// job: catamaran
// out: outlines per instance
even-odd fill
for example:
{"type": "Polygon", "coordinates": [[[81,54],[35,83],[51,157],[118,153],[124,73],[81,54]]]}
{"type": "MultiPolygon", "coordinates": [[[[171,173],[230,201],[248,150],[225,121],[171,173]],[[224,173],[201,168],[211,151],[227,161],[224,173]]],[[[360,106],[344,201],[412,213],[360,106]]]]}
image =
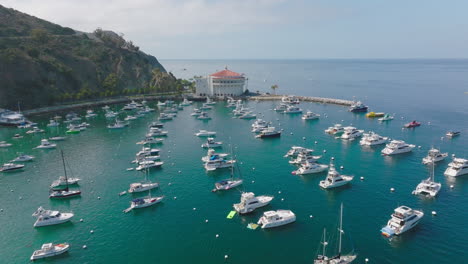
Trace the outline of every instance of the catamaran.
{"type": "Polygon", "coordinates": [[[418,194],[434,197],[437,195],[441,188],[441,183],[438,183],[434,181],[435,174],[434,171],[435,164],[431,162],[432,166],[432,169],[429,178],[424,180],[420,183],[418,184],[416,188],[412,193],[416,195],[420,195],[418,194]]]}

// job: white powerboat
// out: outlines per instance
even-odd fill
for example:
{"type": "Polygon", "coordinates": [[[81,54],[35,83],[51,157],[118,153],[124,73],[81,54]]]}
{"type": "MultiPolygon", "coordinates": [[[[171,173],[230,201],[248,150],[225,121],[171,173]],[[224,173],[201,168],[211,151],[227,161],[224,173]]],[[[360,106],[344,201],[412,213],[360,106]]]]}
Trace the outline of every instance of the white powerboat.
{"type": "Polygon", "coordinates": [[[115,118],[118,114],[116,112],[112,111],[108,111],[105,113],[105,117],[108,119],[112,119],[115,118]]]}
{"type": "Polygon", "coordinates": [[[382,117],[377,119],[379,120],[378,121],[384,122],[385,121],[390,121],[394,119],[394,116],[388,115],[390,114],[386,114],[382,117]]]}
{"type": "Polygon", "coordinates": [[[211,119],[206,112],[201,112],[197,117],[198,120],[207,120],[211,119]]]}
{"type": "Polygon", "coordinates": [[[70,221],[71,219],[74,215],[73,213],[62,213],[58,211],[45,210],[43,207],[39,207],[36,211],[36,212],[32,214],[33,217],[37,217],[37,219],[33,226],[35,227],[39,227],[53,225],[64,223],[70,221]]]}
{"type": "Polygon", "coordinates": [[[49,149],[56,148],[57,145],[55,143],[51,143],[46,139],[42,139],[40,145],[35,148],[40,149],[49,149]]]}
{"type": "Polygon", "coordinates": [[[274,111],[278,112],[282,112],[286,111],[289,105],[287,104],[281,103],[280,105],[275,108],[274,107],[274,111]]]}
{"type": "Polygon", "coordinates": [[[303,120],[312,120],[319,119],[320,115],[315,113],[311,111],[307,111],[302,117],[303,120]]]}
{"type": "Polygon", "coordinates": [[[210,137],[208,139],[207,137],[207,142],[204,143],[200,146],[203,148],[215,148],[222,147],[223,143],[221,142],[217,142],[213,139],[215,138],[210,137]]]}
{"type": "Polygon", "coordinates": [[[445,170],[444,175],[448,176],[455,177],[466,174],[468,174],[468,159],[456,158],[454,158],[450,164],[449,162],[448,168],[445,170]]]}
{"type": "Polygon", "coordinates": [[[51,119],[47,125],[47,127],[56,127],[60,125],[59,122],[55,121],[57,120],[51,119]]]}
{"type": "Polygon", "coordinates": [[[276,129],[275,127],[268,127],[264,129],[259,133],[261,134],[256,135],[256,138],[265,138],[276,137],[280,137],[281,135],[281,131],[276,129]]]}
{"type": "Polygon", "coordinates": [[[399,154],[403,153],[410,152],[415,148],[415,145],[411,144],[408,144],[401,140],[393,140],[388,144],[386,146],[381,152],[383,155],[392,155],[399,154]]]}
{"type": "Polygon", "coordinates": [[[293,105],[287,107],[287,109],[282,113],[287,114],[297,114],[302,113],[302,109],[298,108],[300,107],[292,106],[293,105]]]}
{"type": "Polygon", "coordinates": [[[192,101],[191,101],[186,98],[184,98],[184,99],[181,103],[182,106],[188,106],[192,104],[192,101]]]}
{"type": "Polygon", "coordinates": [[[85,116],[85,118],[89,119],[90,118],[96,117],[97,115],[93,110],[89,109],[88,111],[87,109],[87,112],[85,116]]]}
{"type": "Polygon", "coordinates": [[[329,134],[336,135],[338,136],[339,135],[343,133],[344,133],[344,129],[341,124],[335,124],[335,125],[326,129],[325,132],[329,134]]]}
{"type": "Polygon", "coordinates": [[[264,212],[262,217],[258,220],[257,224],[261,225],[262,228],[271,228],[280,226],[295,222],[296,221],[296,217],[294,213],[290,210],[278,210],[276,211],[268,211],[264,212]]]}
{"type": "Polygon", "coordinates": [[[434,181],[434,176],[435,178],[434,171],[435,164],[433,162],[432,164],[432,169],[430,175],[430,177],[424,180],[420,183],[418,184],[416,188],[412,193],[416,195],[420,195],[418,194],[434,197],[437,195],[441,188],[441,183],[438,183],[434,181]]]}
{"type": "Polygon", "coordinates": [[[21,164],[9,163],[4,163],[0,168],[0,172],[9,172],[21,170],[23,169],[25,165],[21,164]]]}
{"type": "Polygon", "coordinates": [[[128,123],[121,121],[117,119],[116,119],[114,124],[106,126],[108,127],[106,128],[113,129],[120,129],[124,128],[128,126],[128,123]]]}
{"type": "Polygon", "coordinates": [[[20,155],[11,161],[12,162],[23,162],[32,161],[35,157],[31,155],[22,154],[20,155]]]}
{"type": "Polygon", "coordinates": [[[150,160],[145,160],[138,162],[139,166],[135,169],[138,171],[144,170],[146,169],[157,168],[161,167],[164,163],[165,162],[150,160]]]}
{"type": "Polygon", "coordinates": [[[11,143],[7,143],[6,141],[0,141],[0,148],[5,148],[13,146],[12,145],[11,143]]]}
{"type": "Polygon", "coordinates": [[[292,172],[293,175],[303,175],[308,174],[319,173],[324,171],[328,169],[328,165],[323,164],[313,163],[308,162],[303,164],[302,164],[298,170],[292,172]]]}
{"type": "Polygon", "coordinates": [[[194,109],[192,113],[189,115],[194,116],[198,117],[202,112],[202,111],[198,109],[194,109]]]}
{"type": "Polygon", "coordinates": [[[151,189],[157,188],[160,185],[157,183],[146,182],[142,183],[131,183],[128,192],[130,193],[134,193],[147,191],[151,189]]]}
{"type": "Polygon", "coordinates": [[[238,203],[233,205],[234,209],[240,214],[245,214],[253,212],[256,209],[267,205],[275,198],[272,196],[257,196],[252,192],[244,192],[241,194],[241,198],[240,203],[238,203]]]}
{"type": "Polygon", "coordinates": [[[204,166],[207,171],[213,171],[217,169],[228,168],[229,168],[233,167],[236,161],[237,160],[226,160],[221,158],[217,158],[219,159],[209,160],[206,162],[205,162],[204,166]]]}
{"type": "Polygon", "coordinates": [[[151,128],[149,132],[146,136],[147,137],[163,137],[168,135],[168,131],[165,131],[159,128],[151,128]]]}
{"type": "Polygon", "coordinates": [[[167,113],[160,113],[160,115],[158,119],[159,120],[161,121],[166,120],[172,120],[173,118],[173,116],[167,113]]]}
{"type": "Polygon", "coordinates": [[[448,138],[452,138],[460,135],[462,133],[459,131],[448,131],[446,134],[446,135],[448,138]]]}
{"type": "Polygon", "coordinates": [[[160,149],[145,147],[143,147],[140,151],[136,153],[136,158],[148,156],[154,156],[159,155],[160,149]]]}
{"type": "Polygon", "coordinates": [[[341,139],[350,140],[354,140],[354,139],[359,137],[363,135],[364,130],[359,130],[354,127],[348,126],[349,127],[345,127],[344,130],[343,134],[341,135],[341,139]]]}
{"type": "Polygon", "coordinates": [[[23,136],[19,134],[15,134],[12,138],[13,139],[22,139],[23,137],[23,136]]]}
{"type": "Polygon", "coordinates": [[[160,138],[148,137],[145,138],[145,139],[136,143],[136,144],[140,145],[144,145],[157,144],[162,143],[164,140],[160,138]]]}
{"type": "Polygon", "coordinates": [[[199,130],[199,132],[195,133],[196,136],[201,137],[211,137],[216,136],[216,132],[215,131],[199,130]]]}
{"type": "Polygon", "coordinates": [[[269,126],[270,123],[265,121],[261,119],[257,119],[252,125],[252,132],[254,133],[258,133],[265,129],[269,126]]]}
{"type": "Polygon", "coordinates": [[[78,182],[82,179],[78,178],[65,178],[64,176],[60,176],[58,180],[53,181],[51,185],[49,186],[52,188],[58,188],[56,187],[71,185],[78,184],[78,182]]]}
{"type": "Polygon", "coordinates": [[[254,119],[258,116],[257,115],[249,111],[250,112],[247,112],[243,114],[238,117],[240,119],[254,119]]]}
{"type": "Polygon", "coordinates": [[[214,149],[208,149],[207,154],[207,155],[201,158],[202,162],[206,162],[205,163],[211,160],[212,161],[217,160],[221,160],[228,156],[230,154],[224,153],[216,153],[214,149]]]}
{"type": "Polygon", "coordinates": [[[309,149],[299,146],[292,146],[290,150],[284,155],[284,157],[288,157],[295,158],[301,153],[305,153],[304,152],[309,155],[313,153],[311,152],[315,152],[314,151],[313,149],[309,149]]]}
{"type": "Polygon", "coordinates": [[[432,147],[429,151],[427,156],[422,159],[422,163],[425,164],[429,164],[441,161],[445,159],[448,155],[448,153],[441,153],[440,150],[433,148],[432,147]]]}
{"type": "Polygon", "coordinates": [[[409,230],[417,225],[424,215],[422,211],[412,209],[406,206],[400,206],[393,211],[395,212],[391,215],[391,219],[388,222],[386,227],[382,228],[381,231],[382,235],[387,237],[391,237],[395,235],[399,235],[409,230]]]}
{"type": "Polygon", "coordinates": [[[349,183],[353,180],[354,176],[352,176],[340,175],[336,170],[332,160],[330,164],[329,170],[327,176],[324,180],[320,181],[319,186],[325,189],[327,189],[339,187],[345,185],[349,183]]]}
{"type": "Polygon", "coordinates": [[[298,104],[300,103],[299,98],[298,98],[294,96],[283,96],[281,100],[283,102],[281,103],[290,104],[298,104]]]}
{"type": "Polygon", "coordinates": [[[53,136],[55,137],[51,137],[50,136],[49,141],[63,141],[67,138],[66,137],[60,136],[53,136]]]}
{"type": "Polygon", "coordinates": [[[213,109],[213,106],[209,105],[210,104],[203,103],[201,107],[199,108],[202,110],[209,110],[213,109]]]}
{"type": "Polygon", "coordinates": [[[68,251],[70,247],[68,243],[55,244],[51,243],[46,243],[48,244],[43,244],[40,250],[35,250],[30,258],[31,261],[35,260],[50,257],[56,256],[64,253],[68,251]]]}
{"type": "Polygon", "coordinates": [[[108,110],[111,108],[107,105],[106,105],[102,107],[102,109],[107,111],[108,110]]]}
{"type": "Polygon", "coordinates": [[[365,133],[360,141],[360,145],[367,146],[371,146],[383,144],[387,143],[388,139],[388,137],[384,137],[377,134],[373,132],[368,132],[370,133],[365,133]]]}
{"type": "Polygon", "coordinates": [[[44,133],[44,130],[42,129],[37,128],[39,127],[33,127],[32,129],[27,131],[26,134],[33,134],[40,133],[44,133]]]}
{"type": "Polygon", "coordinates": [[[299,153],[296,158],[289,161],[289,164],[298,165],[304,164],[307,163],[315,163],[323,156],[315,156],[311,154],[312,153],[307,150],[304,151],[299,153]]]}
{"type": "Polygon", "coordinates": [[[129,121],[138,119],[136,116],[128,115],[124,118],[124,121],[129,121]]]}

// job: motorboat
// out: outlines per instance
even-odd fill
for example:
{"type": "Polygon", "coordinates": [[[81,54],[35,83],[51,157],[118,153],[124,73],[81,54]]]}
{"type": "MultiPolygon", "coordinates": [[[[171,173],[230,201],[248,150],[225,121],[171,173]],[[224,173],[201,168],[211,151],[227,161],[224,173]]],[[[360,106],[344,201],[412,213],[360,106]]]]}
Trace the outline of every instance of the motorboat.
{"type": "Polygon", "coordinates": [[[192,104],[193,102],[189,100],[186,98],[184,98],[184,99],[181,103],[182,106],[188,106],[192,104]]]}
{"type": "Polygon", "coordinates": [[[367,112],[368,108],[369,107],[365,105],[360,101],[354,101],[350,107],[349,110],[351,112],[367,112]]]}
{"type": "Polygon", "coordinates": [[[319,173],[324,171],[328,169],[328,165],[315,163],[307,162],[305,163],[304,163],[296,170],[291,173],[294,175],[303,175],[308,174],[319,173]]]}
{"type": "Polygon", "coordinates": [[[311,111],[307,111],[302,117],[303,120],[310,120],[319,119],[320,115],[315,113],[311,111]]]}
{"type": "Polygon", "coordinates": [[[328,173],[325,179],[325,180],[320,181],[319,186],[325,189],[327,189],[339,187],[345,185],[349,183],[353,180],[354,176],[352,176],[340,175],[336,170],[332,160],[330,164],[328,173]]]}
{"type": "Polygon", "coordinates": [[[348,126],[349,127],[345,127],[344,130],[343,134],[341,135],[341,139],[349,140],[353,140],[363,135],[364,130],[358,130],[358,129],[354,127],[348,126]]]}
{"type": "Polygon", "coordinates": [[[233,206],[235,210],[236,211],[240,214],[245,214],[253,212],[255,209],[266,206],[275,198],[272,196],[264,196],[266,195],[257,196],[252,192],[242,192],[241,194],[241,198],[240,203],[234,204],[233,206]]]}
{"type": "Polygon", "coordinates": [[[332,135],[336,135],[337,136],[342,134],[343,132],[344,134],[344,129],[341,124],[335,124],[335,125],[330,127],[325,130],[325,132],[332,135]]]}
{"type": "Polygon", "coordinates": [[[231,189],[240,185],[244,182],[243,181],[242,179],[236,179],[232,178],[230,179],[222,180],[215,183],[215,187],[214,191],[218,191],[227,190],[231,189]]]}
{"type": "Polygon", "coordinates": [[[121,129],[127,127],[129,124],[126,122],[121,121],[117,119],[116,119],[114,124],[106,126],[108,127],[106,128],[113,129],[121,129]]]}
{"type": "Polygon", "coordinates": [[[370,112],[366,114],[366,117],[369,118],[384,117],[385,115],[385,113],[381,112],[370,112]]]}
{"type": "Polygon", "coordinates": [[[268,127],[270,123],[265,121],[261,119],[257,119],[252,125],[252,132],[254,133],[258,133],[262,131],[264,129],[268,127]]]}
{"type": "Polygon", "coordinates": [[[41,206],[32,214],[32,216],[37,218],[36,221],[33,226],[36,227],[48,226],[52,225],[61,224],[70,221],[74,214],[70,212],[71,213],[62,213],[58,211],[46,210],[41,206]]]}
{"type": "Polygon", "coordinates": [[[415,145],[411,144],[408,144],[401,140],[393,140],[388,144],[386,146],[381,152],[383,155],[392,155],[399,154],[403,153],[410,152],[415,148],[415,145]]]}
{"type": "Polygon", "coordinates": [[[157,183],[146,182],[142,183],[131,183],[128,192],[130,193],[134,193],[147,191],[151,189],[157,188],[160,185],[157,183]]]}
{"type": "Polygon", "coordinates": [[[421,123],[414,120],[404,125],[405,128],[412,128],[417,127],[421,125],[421,123]]]}
{"type": "Polygon", "coordinates": [[[292,106],[288,106],[286,110],[282,113],[287,114],[297,114],[302,113],[302,109],[296,106],[294,106],[290,105],[292,106]]]}
{"type": "Polygon", "coordinates": [[[102,109],[106,111],[110,109],[111,108],[107,105],[103,106],[102,109]]]}
{"type": "Polygon", "coordinates": [[[163,137],[168,135],[168,131],[165,131],[159,128],[151,128],[149,132],[146,136],[149,137],[163,137]]]}
{"type": "Polygon", "coordinates": [[[124,118],[124,121],[129,121],[138,119],[136,116],[128,115],[124,118]]]}
{"type": "Polygon", "coordinates": [[[138,171],[144,170],[147,169],[158,168],[160,167],[165,163],[161,161],[147,160],[143,160],[145,161],[141,161],[137,164],[140,165],[135,169],[138,171]]]}
{"type": "Polygon", "coordinates": [[[323,242],[321,242],[323,249],[322,253],[314,260],[314,264],[347,264],[352,262],[356,259],[357,255],[352,252],[349,254],[342,254],[342,236],[344,232],[343,229],[343,204],[341,204],[340,217],[340,224],[338,230],[338,253],[334,256],[328,257],[326,253],[326,248],[328,244],[326,236],[326,229],[324,229],[323,238],[323,242]]]}
{"type": "Polygon", "coordinates": [[[126,104],[123,108],[123,110],[134,110],[138,108],[142,107],[142,104],[140,104],[136,102],[133,99],[130,103],[126,104]]]}
{"type": "Polygon", "coordinates": [[[394,119],[394,116],[391,116],[390,114],[386,114],[382,117],[377,119],[379,120],[377,121],[382,121],[380,122],[386,121],[390,121],[394,119]]]}
{"type": "Polygon", "coordinates": [[[96,117],[97,115],[93,110],[89,109],[90,110],[87,110],[85,117],[85,118],[89,119],[90,118],[96,117]]]}
{"type": "Polygon", "coordinates": [[[280,137],[281,135],[281,131],[276,129],[275,127],[268,127],[264,129],[257,135],[256,134],[256,138],[265,138],[276,137],[280,137]]]}
{"type": "Polygon", "coordinates": [[[19,156],[12,160],[10,161],[13,162],[23,162],[32,161],[35,157],[31,155],[21,154],[19,156]]]}
{"type": "Polygon", "coordinates": [[[448,131],[446,134],[446,135],[448,138],[452,138],[460,135],[462,133],[459,131],[448,131]]]}
{"type": "Polygon", "coordinates": [[[278,112],[282,112],[286,111],[289,105],[287,104],[281,103],[280,105],[275,108],[274,107],[274,111],[278,112]]]}
{"type": "Polygon", "coordinates": [[[388,139],[388,137],[384,137],[377,134],[373,132],[368,132],[370,133],[364,133],[362,138],[360,141],[360,145],[365,146],[371,146],[383,144],[387,143],[388,139]]]}
{"type": "Polygon", "coordinates": [[[281,100],[283,102],[281,103],[290,104],[299,104],[300,102],[299,98],[298,98],[294,96],[283,96],[281,100]]]}
{"type": "Polygon", "coordinates": [[[468,159],[458,158],[454,158],[450,164],[449,162],[448,168],[445,170],[444,175],[448,176],[455,177],[466,174],[468,174],[468,159]]]}
{"type": "Polygon", "coordinates": [[[21,164],[9,163],[4,163],[0,168],[0,172],[9,172],[21,170],[23,169],[25,165],[21,164]]]}
{"type": "Polygon", "coordinates": [[[51,189],[49,194],[49,198],[66,198],[73,197],[81,195],[81,191],[79,190],[70,190],[69,187],[68,178],[63,151],[61,151],[62,162],[64,171],[64,178],[65,188],[61,189],[51,189]]]}
{"type": "Polygon", "coordinates": [[[0,141],[0,148],[5,148],[13,146],[12,145],[11,143],[7,143],[6,141],[0,141]]]}
{"type": "Polygon", "coordinates": [[[432,147],[429,151],[427,156],[422,159],[422,163],[425,164],[430,164],[432,163],[441,161],[445,159],[448,155],[448,153],[441,153],[440,150],[433,148],[432,147]]]}
{"type": "Polygon", "coordinates": [[[201,145],[202,148],[215,148],[222,147],[223,143],[219,141],[220,142],[215,141],[214,138],[209,137],[206,142],[201,145]]]}
{"type": "Polygon", "coordinates": [[[63,141],[67,138],[66,137],[60,136],[55,136],[51,137],[47,140],[52,141],[63,141]]]}
{"type": "Polygon", "coordinates": [[[157,144],[162,143],[164,140],[160,138],[150,137],[146,137],[145,139],[136,143],[136,144],[140,145],[144,145],[157,144]]]}
{"type": "Polygon", "coordinates": [[[115,118],[118,114],[116,112],[112,111],[108,111],[105,113],[105,117],[108,119],[112,119],[115,118]]]}
{"type": "Polygon", "coordinates": [[[55,244],[51,243],[47,243],[42,245],[41,249],[37,250],[35,250],[30,258],[31,262],[32,261],[39,259],[51,257],[63,254],[69,250],[70,246],[68,243],[55,244]]]}
{"type": "Polygon", "coordinates": [[[56,148],[57,145],[55,143],[51,143],[46,139],[42,139],[40,145],[35,148],[40,149],[49,149],[56,148]]]}
{"type": "Polygon", "coordinates": [[[30,123],[30,121],[26,119],[22,113],[18,111],[18,112],[13,111],[5,109],[0,109],[0,125],[5,126],[21,126],[30,123]]]}
{"type": "Polygon", "coordinates": [[[47,125],[47,127],[56,127],[60,125],[60,123],[53,119],[51,119],[47,125]]]}
{"type": "Polygon", "coordinates": [[[250,112],[247,112],[243,114],[238,117],[240,119],[254,119],[258,116],[257,115],[249,111],[250,112]]]}
{"type": "Polygon", "coordinates": [[[166,104],[167,103],[163,102],[158,101],[157,106],[166,106],[166,104]]]}
{"type": "Polygon", "coordinates": [[[197,116],[197,119],[200,120],[207,120],[211,119],[206,112],[201,112],[199,116],[197,116]]]}
{"type": "Polygon", "coordinates": [[[202,110],[209,110],[213,109],[213,106],[209,105],[205,103],[199,108],[202,110]]]}
{"type": "Polygon", "coordinates": [[[211,137],[216,136],[216,132],[215,131],[199,130],[199,132],[195,133],[196,136],[201,137],[211,137]]]}
{"type": "Polygon", "coordinates": [[[140,151],[136,153],[136,158],[148,156],[155,156],[159,155],[160,149],[145,147],[143,147],[140,151]]]}
{"type": "Polygon", "coordinates": [[[77,134],[81,132],[81,130],[78,126],[72,125],[70,126],[68,126],[68,131],[67,129],[66,134],[77,134]]]}
{"type": "Polygon", "coordinates": [[[82,179],[78,178],[65,178],[64,176],[60,176],[58,180],[53,181],[51,185],[50,186],[51,188],[55,188],[63,186],[78,184],[78,182],[82,179]]]}
{"type": "Polygon", "coordinates": [[[258,220],[257,224],[260,225],[263,229],[268,228],[278,227],[284,225],[295,222],[296,220],[296,215],[290,210],[278,210],[276,211],[268,211],[264,212],[262,217],[258,220]]]}
{"type": "Polygon", "coordinates": [[[288,157],[295,158],[301,153],[307,152],[305,153],[311,155],[314,151],[313,149],[309,149],[299,146],[292,146],[290,150],[284,155],[284,157],[288,157]]]}
{"type": "Polygon", "coordinates": [[[152,122],[149,127],[150,129],[153,128],[163,128],[164,126],[164,124],[162,123],[156,122],[152,122]]]}
{"type": "Polygon", "coordinates": [[[44,130],[37,127],[33,127],[32,129],[27,131],[26,134],[33,134],[40,133],[44,133],[44,130]]]}
{"type": "Polygon", "coordinates": [[[322,156],[319,155],[315,156],[308,150],[304,150],[297,155],[297,157],[289,161],[289,164],[297,165],[301,165],[307,163],[316,163],[322,156]]]}
{"type": "Polygon", "coordinates": [[[416,188],[412,193],[412,194],[417,195],[423,195],[427,196],[434,197],[437,195],[441,188],[441,183],[438,183],[434,181],[435,174],[434,171],[435,164],[433,162],[432,165],[432,169],[429,178],[425,179],[418,184],[416,188]]]}
{"type": "Polygon", "coordinates": [[[221,160],[228,156],[230,154],[224,153],[216,153],[214,149],[208,149],[207,154],[207,155],[201,158],[202,162],[206,162],[205,163],[211,160],[212,161],[217,160],[221,160]]]}
{"type": "Polygon", "coordinates": [[[23,137],[23,136],[19,134],[15,134],[12,138],[13,139],[22,139],[23,137]]]}
{"type": "Polygon", "coordinates": [[[158,119],[158,120],[162,121],[167,120],[172,120],[173,118],[173,116],[166,113],[160,113],[160,115],[158,119]]]}
{"type": "Polygon", "coordinates": [[[205,104],[208,105],[214,105],[217,103],[214,101],[212,101],[207,95],[205,104]]]}
{"type": "Polygon", "coordinates": [[[194,116],[198,117],[202,112],[202,111],[198,109],[194,109],[192,113],[189,115],[194,116]]]}
{"type": "Polygon", "coordinates": [[[217,159],[209,160],[206,162],[205,162],[204,166],[207,171],[213,171],[217,169],[228,168],[229,168],[233,167],[236,161],[237,160],[227,160],[220,158],[222,159],[217,159]]]}
{"type": "Polygon", "coordinates": [[[405,206],[401,206],[396,208],[390,219],[385,227],[381,229],[381,234],[387,237],[391,237],[395,235],[400,235],[405,232],[411,229],[417,225],[424,215],[423,211],[411,209],[410,207],[405,206]]]}

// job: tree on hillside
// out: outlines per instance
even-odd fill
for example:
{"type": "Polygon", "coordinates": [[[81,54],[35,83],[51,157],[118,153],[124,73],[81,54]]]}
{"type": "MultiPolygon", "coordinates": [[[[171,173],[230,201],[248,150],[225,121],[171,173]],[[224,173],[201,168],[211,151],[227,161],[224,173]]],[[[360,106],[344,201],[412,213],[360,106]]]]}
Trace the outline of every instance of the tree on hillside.
{"type": "Polygon", "coordinates": [[[276,95],[276,90],[280,87],[276,84],[274,85],[272,85],[271,88],[272,89],[274,94],[276,95]]]}
{"type": "Polygon", "coordinates": [[[102,87],[107,91],[115,91],[118,85],[118,78],[116,74],[114,73],[110,73],[104,80],[102,83],[102,87]]]}
{"type": "Polygon", "coordinates": [[[31,36],[33,40],[37,42],[43,44],[41,43],[46,43],[48,42],[50,38],[50,35],[46,30],[42,29],[38,29],[40,28],[31,30],[30,36],[31,36]]]}

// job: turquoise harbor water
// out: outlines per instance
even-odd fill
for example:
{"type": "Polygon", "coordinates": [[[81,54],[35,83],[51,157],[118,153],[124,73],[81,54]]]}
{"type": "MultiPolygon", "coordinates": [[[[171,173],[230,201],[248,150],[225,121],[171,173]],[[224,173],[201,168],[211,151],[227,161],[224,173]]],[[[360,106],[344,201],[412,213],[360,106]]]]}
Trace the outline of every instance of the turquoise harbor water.
{"type": "MultiPolygon", "coordinates": [[[[90,122],[92,127],[77,135],[67,135],[67,140],[60,143],[73,176],[80,177],[81,198],[53,201],[48,198],[48,185],[63,173],[59,150],[32,150],[42,138],[57,133],[55,128],[46,128],[46,135],[27,135],[19,142],[10,138],[16,133],[25,133],[24,129],[0,128],[0,139],[13,143],[13,147],[0,150],[0,162],[11,160],[19,152],[35,155],[37,160],[27,164],[23,172],[0,174],[1,220],[0,263],[27,263],[33,251],[46,242],[69,242],[72,248],[68,254],[40,262],[49,263],[311,263],[316,255],[323,229],[336,230],[340,202],[344,204],[344,253],[354,248],[359,257],[354,263],[363,263],[366,257],[370,263],[463,263],[467,255],[468,231],[464,226],[468,213],[465,209],[468,199],[468,176],[449,179],[442,175],[450,159],[438,164],[435,169],[436,180],[443,184],[437,199],[428,199],[414,196],[410,193],[420,181],[428,176],[429,169],[420,162],[431,146],[440,147],[442,151],[468,158],[468,108],[466,91],[468,86],[468,61],[162,61],[165,67],[181,77],[211,73],[227,64],[232,70],[246,73],[249,77],[249,90],[266,90],[276,81],[280,86],[278,93],[324,96],[348,99],[357,96],[369,104],[372,110],[395,113],[398,118],[386,124],[349,112],[342,106],[301,103],[300,108],[322,114],[321,120],[304,122],[299,115],[283,115],[272,111],[277,102],[248,102],[247,106],[285,131],[280,139],[256,140],[250,130],[251,121],[235,119],[222,101],[209,113],[214,119],[200,122],[189,115],[197,103],[180,111],[174,120],[164,123],[169,135],[161,146],[163,169],[151,171],[149,178],[162,184],[153,194],[166,196],[165,202],[155,206],[124,214],[133,195],[118,196],[132,183],[143,179],[143,174],[126,170],[140,146],[134,143],[144,138],[148,124],[156,119],[157,112],[132,122],[128,128],[114,131],[107,129],[102,110],[96,109],[99,116],[90,122]],[[290,174],[295,168],[283,156],[293,144],[313,148],[318,152],[327,151],[321,161],[326,163],[335,156],[337,166],[344,166],[343,173],[357,176],[350,186],[328,191],[320,189],[318,184],[326,173],[301,177],[290,174]],[[203,140],[192,135],[200,129],[216,130],[217,138],[226,144],[223,151],[228,152],[231,143],[245,183],[239,190],[211,193],[214,182],[229,176],[229,170],[206,173],[200,158],[207,152],[200,147],[203,140]],[[344,142],[326,134],[322,131],[337,122],[353,126],[421,146],[411,153],[390,157],[380,156],[383,146],[362,149],[357,141],[344,142]],[[379,231],[399,204],[421,209],[427,214],[415,229],[390,241],[382,237],[379,231]],[[230,220],[225,217],[240,197],[240,191],[252,191],[259,195],[268,194],[276,196],[270,206],[246,216],[236,216],[230,220]],[[269,209],[290,209],[298,215],[296,223],[270,230],[248,230],[247,224],[258,220],[262,212],[269,209]],[[41,205],[48,209],[75,212],[72,223],[36,229],[32,227],[35,220],[31,215],[41,205]],[[452,140],[440,139],[448,129],[461,129],[463,135],[452,140]],[[416,118],[424,123],[414,130],[401,130],[402,124],[416,118]],[[437,211],[438,216],[431,216],[431,211],[437,211]]],[[[50,116],[32,118],[44,128],[50,116]]],[[[333,255],[336,242],[327,249],[333,255]]]]}

